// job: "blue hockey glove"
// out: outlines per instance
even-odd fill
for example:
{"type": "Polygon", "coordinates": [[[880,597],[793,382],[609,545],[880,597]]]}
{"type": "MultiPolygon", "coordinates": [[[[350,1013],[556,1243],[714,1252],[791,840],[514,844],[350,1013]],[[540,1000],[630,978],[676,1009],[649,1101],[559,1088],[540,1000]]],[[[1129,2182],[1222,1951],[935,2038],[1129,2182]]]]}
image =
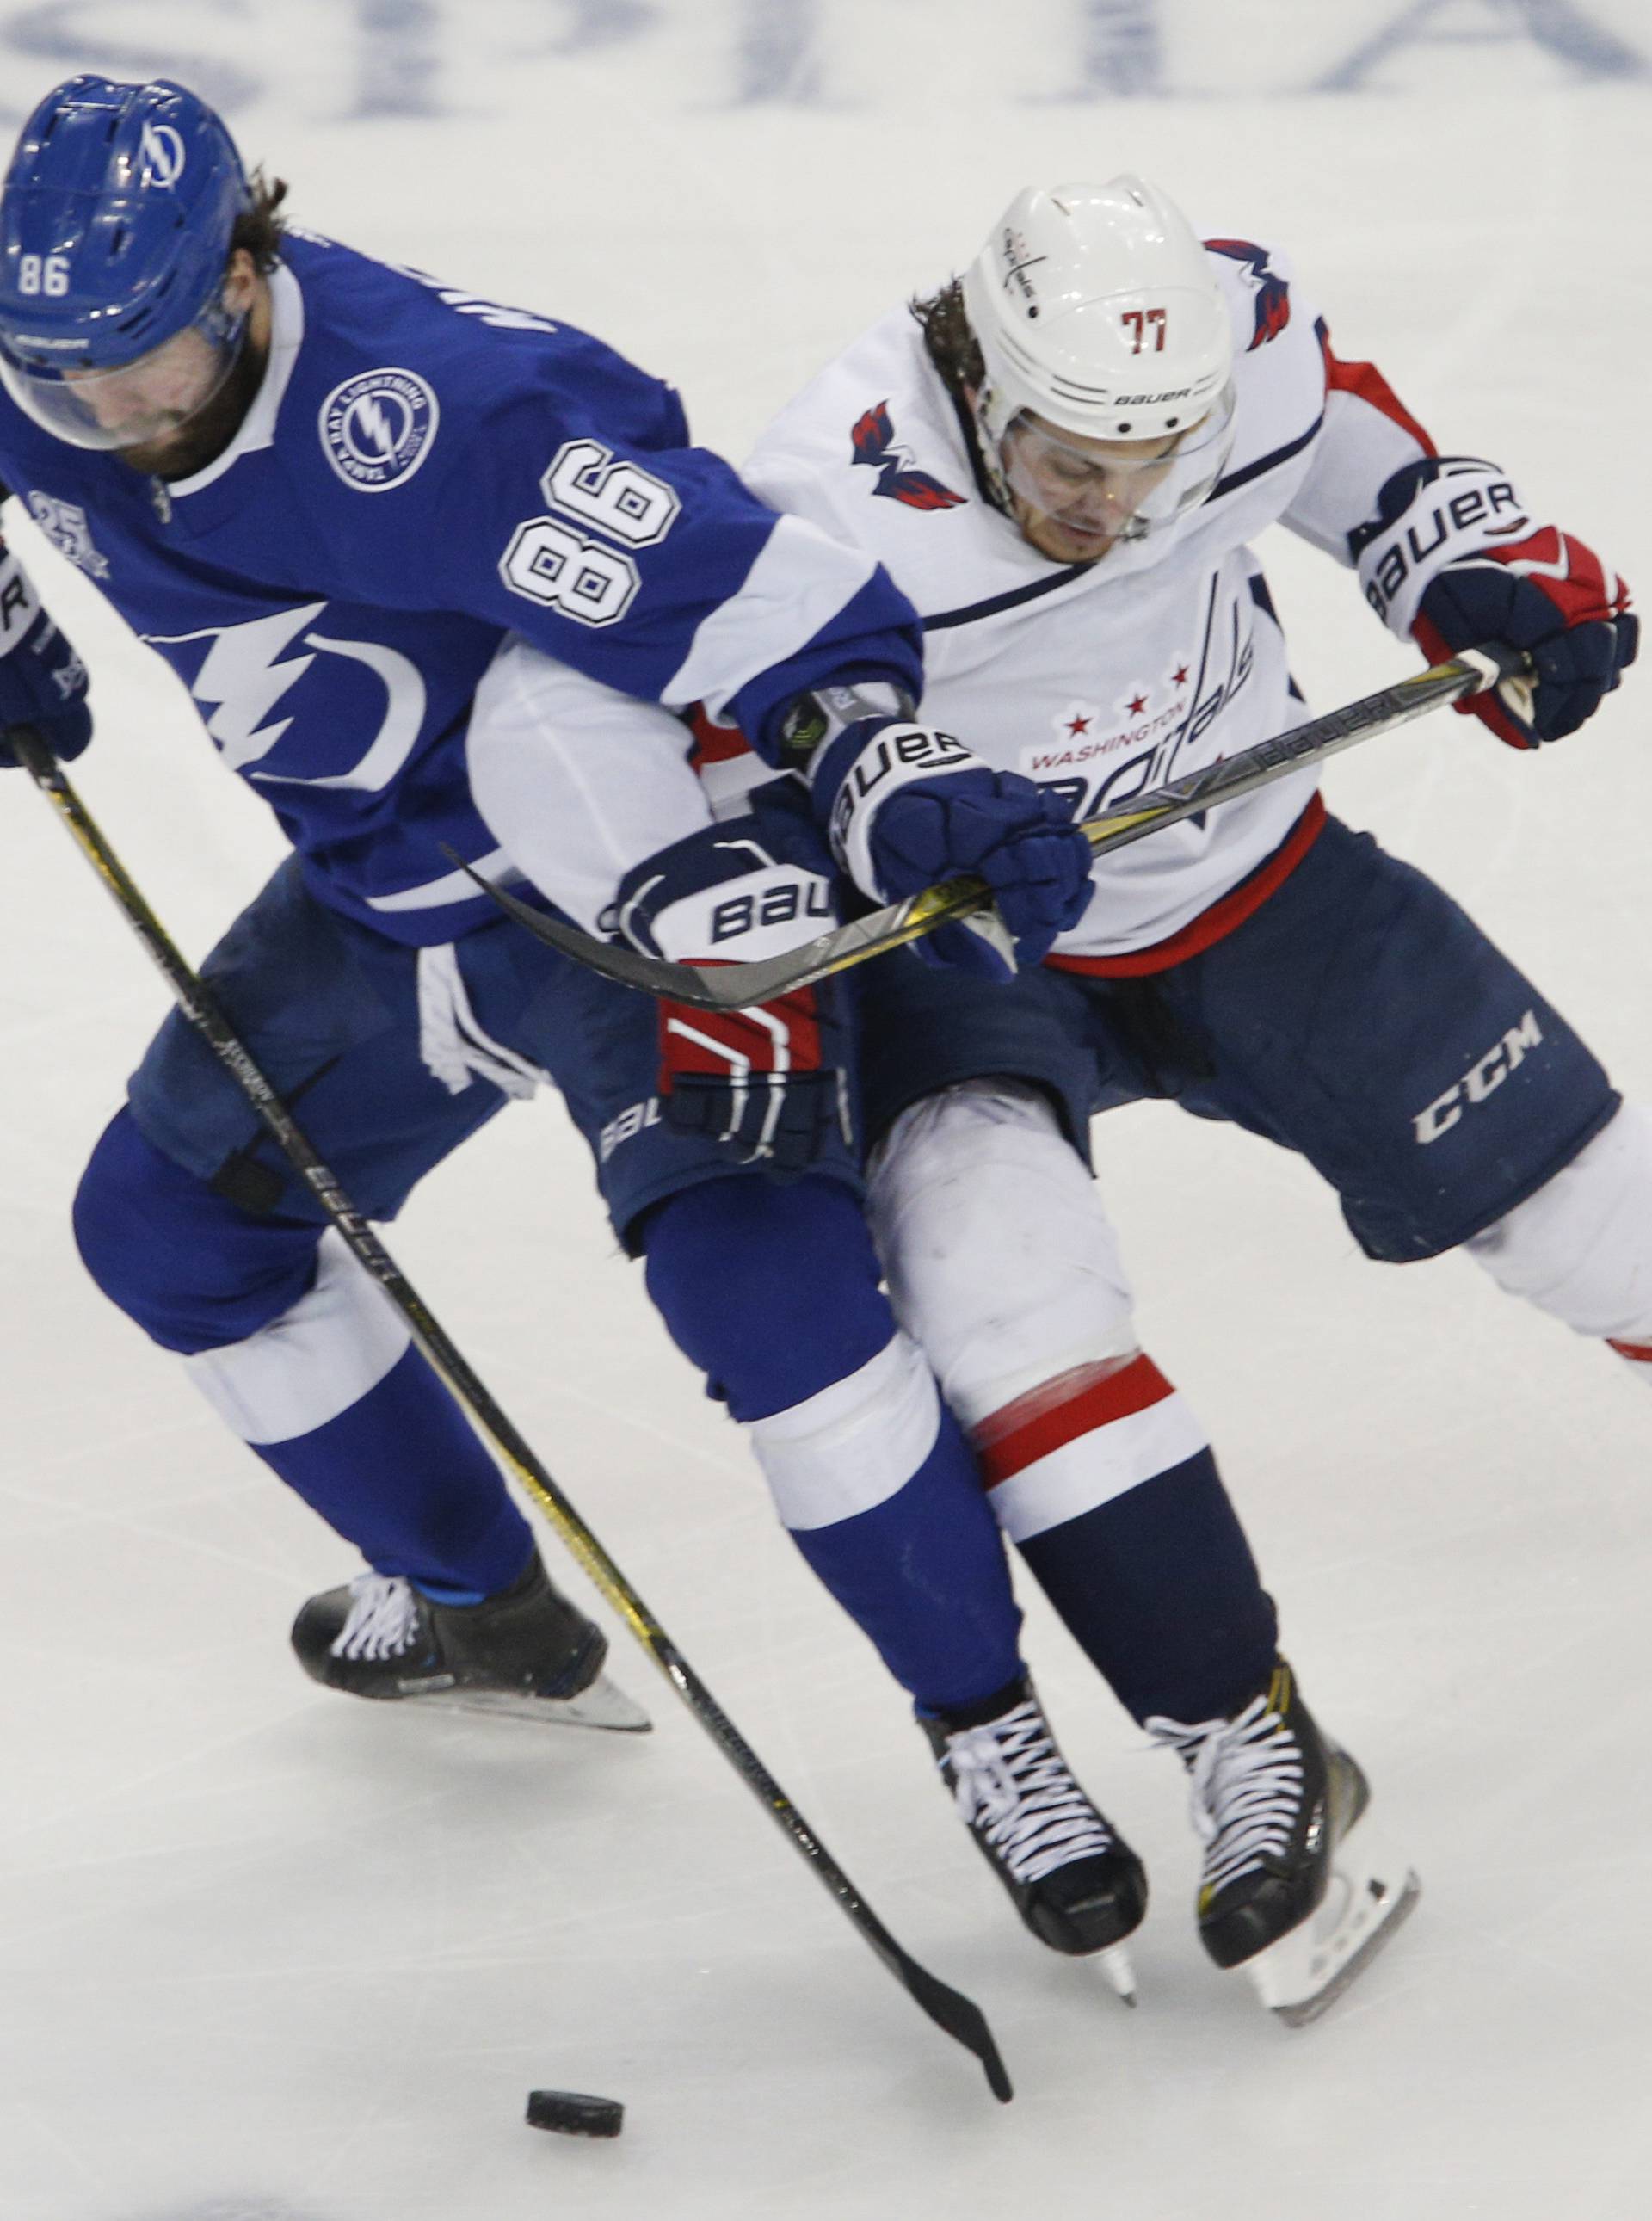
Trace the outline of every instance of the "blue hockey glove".
{"type": "Polygon", "coordinates": [[[1568,735],[1591,716],[1636,656],[1639,629],[1627,588],[1583,542],[1535,519],[1505,474],[1485,461],[1466,457],[1428,457],[1397,472],[1381,488],[1375,516],[1349,536],[1367,599],[1396,634],[1412,635],[1432,662],[1485,642],[1519,649],[1531,659],[1532,676],[1458,702],[1459,712],[1478,716],[1506,744],[1524,749],[1568,735]]]}
{"type": "MultiPolygon", "coordinates": [[[[663,999],[659,1003],[660,1114],[675,1130],[706,1136],[782,1181],[804,1174],[828,1147],[853,1139],[843,990],[829,979],[746,1011],[712,1010],[663,999]]],[[[784,779],[756,792],[752,816],[702,828],[636,867],[622,884],[616,910],[621,930],[631,945],[647,954],[698,963],[748,961],[783,953],[827,930],[836,922],[829,860],[809,823],[807,800],[793,782],[784,779]]]]}
{"type": "Polygon", "coordinates": [[[833,854],[858,887],[878,902],[897,901],[947,878],[972,873],[987,881],[1014,956],[999,938],[964,923],[944,927],[911,944],[928,960],[1003,977],[1042,959],[1059,935],[1076,925],[1092,894],[1091,850],[1071,821],[1073,802],[1014,773],[994,772],[952,736],[913,723],[873,719],[847,727],[810,767],[817,810],[828,812],[833,854]]]}
{"type": "Polygon", "coordinates": [[[1413,632],[1431,662],[1486,641],[1528,651],[1536,686],[1517,692],[1509,685],[1458,702],[1458,710],[1476,714],[1508,745],[1526,749],[1570,735],[1592,716],[1636,655],[1639,627],[1626,585],[1582,542],[1549,526],[1517,541],[1446,566],[1423,593],[1413,632]]]}
{"type": "Polygon", "coordinates": [[[26,724],[35,728],[59,760],[78,757],[91,738],[87,675],[78,654],[44,610],[26,573],[0,538],[0,765],[16,766],[16,758],[3,742],[6,729],[26,724]]]}

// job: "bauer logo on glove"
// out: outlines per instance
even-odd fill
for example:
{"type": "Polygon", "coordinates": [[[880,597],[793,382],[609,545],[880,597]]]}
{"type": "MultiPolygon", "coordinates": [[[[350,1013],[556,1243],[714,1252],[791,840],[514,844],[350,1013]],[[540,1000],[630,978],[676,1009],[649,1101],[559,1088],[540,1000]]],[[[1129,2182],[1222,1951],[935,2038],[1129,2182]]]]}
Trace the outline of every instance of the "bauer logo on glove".
{"type": "MultiPolygon", "coordinates": [[[[659,1099],[668,1125],[724,1143],[739,1161],[757,1161],[779,1179],[796,1178],[852,1136],[847,1041],[837,1009],[842,991],[826,981],[748,1010],[712,1011],[669,1000],[660,1002],[659,1099]]],[[[616,912],[623,938],[644,954],[681,961],[749,961],[787,952],[829,928],[838,918],[827,857],[812,825],[801,788],[780,779],[754,792],[752,816],[704,827],[635,867],[622,885],[616,912]]]]}
{"type": "Polygon", "coordinates": [[[1459,711],[1477,716],[1507,745],[1526,749],[1570,735],[1591,716],[1636,656],[1639,631],[1627,586],[1585,543],[1552,526],[1536,525],[1504,475],[1473,460],[1429,458],[1394,475],[1381,490],[1378,520],[1350,536],[1367,598],[1395,632],[1411,635],[1432,663],[1479,645],[1501,645],[1527,655],[1530,675],[1458,703],[1459,711]]]}
{"type": "Polygon", "coordinates": [[[873,719],[845,729],[810,766],[817,813],[829,824],[834,854],[860,891],[878,903],[904,899],[954,877],[973,875],[986,881],[998,916],[943,927],[913,945],[922,959],[1007,979],[1019,964],[1037,963],[1081,916],[1092,894],[1090,846],[1072,822],[1073,800],[1011,772],[997,773],[953,736],[922,726],[873,719]]]}

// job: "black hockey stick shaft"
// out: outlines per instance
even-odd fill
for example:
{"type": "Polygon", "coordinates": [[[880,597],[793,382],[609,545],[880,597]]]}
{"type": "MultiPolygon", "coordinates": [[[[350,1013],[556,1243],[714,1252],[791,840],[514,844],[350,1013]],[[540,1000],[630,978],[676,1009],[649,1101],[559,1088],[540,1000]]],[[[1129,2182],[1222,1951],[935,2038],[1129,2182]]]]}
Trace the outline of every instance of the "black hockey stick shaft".
{"type": "Polygon", "coordinates": [[[753,1749],[459,1350],[309,1141],[232,1026],[222,1008],[166,932],[37,732],[22,726],[3,735],[13,754],[49,800],[166,981],[185,1017],[233,1077],[280,1149],[361,1264],[405,1319],[414,1340],[617,1614],[621,1616],[699,1723],[885,1965],[934,2023],[980,2060],[994,2096],[1007,2102],[1012,2087],[989,2025],[977,2005],[929,1973],[891,1935],[753,1749]]]}
{"type": "MultiPolygon", "coordinates": [[[[599,941],[541,911],[464,866],[501,908],[537,937],[592,970],[642,992],[711,1009],[744,1008],[768,1001],[868,960],[987,908],[992,894],[984,882],[969,877],[945,881],[772,958],[716,967],[663,961],[599,941]]],[[[1521,677],[1527,660],[1514,652],[1490,646],[1472,650],[1206,766],[1079,825],[1098,855],[1123,848],[1206,809],[1247,793],[1369,738],[1395,729],[1440,705],[1521,677]]]]}

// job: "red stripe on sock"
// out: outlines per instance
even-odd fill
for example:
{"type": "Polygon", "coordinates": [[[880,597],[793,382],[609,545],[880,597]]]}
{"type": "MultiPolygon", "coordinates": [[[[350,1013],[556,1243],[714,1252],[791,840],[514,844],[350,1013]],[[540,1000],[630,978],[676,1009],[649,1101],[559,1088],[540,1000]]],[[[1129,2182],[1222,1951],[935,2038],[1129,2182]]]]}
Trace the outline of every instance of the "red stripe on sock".
{"type": "Polygon", "coordinates": [[[973,1430],[986,1485],[991,1488],[1086,1433],[1148,1408],[1175,1392],[1171,1384],[1144,1354],[1129,1358],[1103,1361],[1069,1369],[992,1414],[973,1430]]]}
{"type": "Polygon", "coordinates": [[[1641,1363],[1652,1363],[1652,1344],[1624,1342],[1607,1337],[1608,1346],[1628,1361],[1641,1363]]]}

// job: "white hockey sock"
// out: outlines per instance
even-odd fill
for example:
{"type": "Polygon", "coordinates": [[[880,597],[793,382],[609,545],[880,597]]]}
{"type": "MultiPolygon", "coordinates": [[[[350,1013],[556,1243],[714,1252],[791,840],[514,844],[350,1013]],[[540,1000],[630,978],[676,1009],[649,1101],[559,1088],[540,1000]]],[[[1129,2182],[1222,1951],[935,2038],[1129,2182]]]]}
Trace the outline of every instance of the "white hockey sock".
{"type": "Polygon", "coordinates": [[[1018,1544],[1067,1523],[1185,1462],[1209,1447],[1205,1432],[1185,1400],[1145,1354],[1139,1352],[1072,1367],[989,1413],[971,1429],[996,1517],[1006,1534],[1018,1544]]]}
{"type": "Polygon", "coordinates": [[[799,1404],[744,1428],[785,1526],[803,1533],[853,1517],[896,1497],[927,1459],[936,1441],[940,1418],[939,1399],[931,1373],[910,1340],[898,1331],[882,1350],[862,1367],[799,1404]]]}
{"type": "Polygon", "coordinates": [[[1652,1122],[1637,1104],[1627,1104],[1573,1161],[1505,1217],[1462,1246],[1505,1292],[1521,1297],[1586,1336],[1605,1340],[1652,1386],[1652,1122]]]}
{"type": "Polygon", "coordinates": [[[282,1442],[315,1431],[355,1404],[390,1373],[410,1344],[409,1328],[332,1229],[320,1237],[315,1283],[289,1310],[240,1342],[184,1358],[185,1370],[227,1423],[243,1440],[253,1445],[282,1442]]]}

